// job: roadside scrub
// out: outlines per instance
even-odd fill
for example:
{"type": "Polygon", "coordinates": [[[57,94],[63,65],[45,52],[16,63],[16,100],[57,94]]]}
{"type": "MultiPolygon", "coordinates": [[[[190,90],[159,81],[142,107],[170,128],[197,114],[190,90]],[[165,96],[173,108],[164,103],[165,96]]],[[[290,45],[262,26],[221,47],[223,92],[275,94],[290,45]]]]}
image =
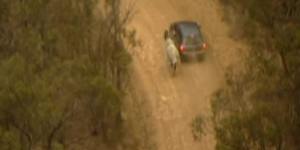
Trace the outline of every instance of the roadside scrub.
{"type": "Polygon", "coordinates": [[[232,9],[238,14],[234,25],[238,27],[239,35],[243,39],[251,46],[251,50],[246,57],[244,68],[242,72],[235,72],[234,66],[226,71],[226,86],[215,94],[212,100],[213,117],[217,141],[216,149],[220,150],[237,149],[235,150],[246,149],[299,149],[300,115],[300,105],[299,101],[300,85],[300,73],[299,69],[300,63],[299,59],[300,55],[300,6],[300,2],[292,0],[282,1],[272,0],[268,1],[252,0],[248,1],[226,0],[220,0],[225,5],[225,9],[232,9]]]}

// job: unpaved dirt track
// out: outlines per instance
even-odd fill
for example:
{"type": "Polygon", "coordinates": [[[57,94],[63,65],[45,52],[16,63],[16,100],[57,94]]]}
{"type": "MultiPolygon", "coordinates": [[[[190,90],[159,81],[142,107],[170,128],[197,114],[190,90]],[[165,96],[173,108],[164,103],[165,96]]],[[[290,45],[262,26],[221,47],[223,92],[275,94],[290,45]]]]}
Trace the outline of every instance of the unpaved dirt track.
{"type": "Polygon", "coordinates": [[[133,60],[134,74],[139,77],[132,80],[135,88],[142,88],[145,93],[140,93],[149,104],[151,114],[148,118],[152,124],[148,124],[155,130],[154,140],[157,145],[157,150],[210,150],[214,149],[216,143],[212,124],[210,120],[211,115],[210,100],[211,95],[223,85],[223,68],[237,61],[237,51],[243,47],[228,37],[228,25],[222,21],[222,16],[219,4],[214,0],[125,0],[123,4],[135,3],[135,7],[136,13],[130,27],[137,31],[137,38],[141,40],[142,46],[132,52],[133,60]],[[176,76],[172,77],[169,72],[164,51],[163,33],[170,23],[179,20],[193,20],[201,24],[205,38],[208,40],[210,49],[204,61],[181,64],[176,76]],[[200,142],[193,139],[191,128],[191,122],[199,114],[205,117],[206,122],[205,129],[206,135],[202,137],[200,142]]]}

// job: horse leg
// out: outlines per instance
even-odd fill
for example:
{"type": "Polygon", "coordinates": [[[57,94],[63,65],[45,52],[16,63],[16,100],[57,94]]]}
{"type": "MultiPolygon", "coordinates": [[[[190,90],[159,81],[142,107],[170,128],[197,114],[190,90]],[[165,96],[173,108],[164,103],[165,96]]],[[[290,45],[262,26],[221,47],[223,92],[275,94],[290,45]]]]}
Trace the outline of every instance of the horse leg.
{"type": "Polygon", "coordinates": [[[172,63],[172,73],[174,76],[176,71],[177,65],[177,63],[172,63]]]}

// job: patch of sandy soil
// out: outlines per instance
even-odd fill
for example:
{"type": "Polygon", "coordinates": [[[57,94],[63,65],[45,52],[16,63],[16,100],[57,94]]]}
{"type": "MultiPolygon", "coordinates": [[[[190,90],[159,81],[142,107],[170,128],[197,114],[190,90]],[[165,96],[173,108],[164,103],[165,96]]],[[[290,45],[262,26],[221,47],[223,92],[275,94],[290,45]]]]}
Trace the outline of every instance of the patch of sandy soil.
{"type": "MultiPolygon", "coordinates": [[[[214,135],[213,125],[210,119],[211,115],[210,100],[211,95],[222,86],[224,81],[223,74],[225,68],[232,64],[237,62],[239,58],[238,51],[244,47],[229,37],[229,27],[222,19],[222,11],[219,3],[215,0],[123,0],[124,7],[134,2],[136,12],[133,20],[129,27],[137,31],[137,38],[142,41],[142,46],[137,48],[131,52],[133,56],[133,74],[132,79],[133,91],[130,92],[132,97],[139,97],[139,103],[145,103],[148,105],[136,105],[140,111],[146,110],[149,115],[145,115],[143,119],[139,118],[134,118],[138,120],[140,119],[147,123],[147,127],[153,129],[153,140],[158,150],[211,150],[215,148],[216,141],[214,135]],[[209,48],[205,60],[198,62],[181,63],[179,69],[175,77],[170,74],[165,55],[164,50],[163,31],[167,29],[170,23],[179,20],[194,20],[200,24],[205,37],[209,44],[209,48]],[[191,128],[192,120],[199,114],[205,117],[205,134],[200,141],[195,141],[192,135],[191,128]]],[[[132,103],[130,108],[134,108],[132,103]]],[[[141,134],[139,138],[144,138],[141,134]]]]}

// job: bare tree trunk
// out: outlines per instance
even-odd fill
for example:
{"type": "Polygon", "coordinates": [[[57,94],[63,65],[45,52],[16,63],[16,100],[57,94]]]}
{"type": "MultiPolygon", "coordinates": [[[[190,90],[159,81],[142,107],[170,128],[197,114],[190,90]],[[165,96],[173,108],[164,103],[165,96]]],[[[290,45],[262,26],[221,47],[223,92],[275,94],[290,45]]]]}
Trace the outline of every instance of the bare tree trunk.
{"type": "Polygon", "coordinates": [[[285,73],[289,75],[289,71],[288,67],[284,54],[281,52],[279,52],[279,54],[283,68],[285,72],[285,73]]]}
{"type": "Polygon", "coordinates": [[[24,150],[31,150],[33,141],[32,142],[32,138],[31,134],[15,122],[15,120],[11,120],[11,125],[18,130],[19,130],[19,132],[21,139],[20,138],[22,145],[21,149],[22,148],[24,150]]]}
{"type": "Polygon", "coordinates": [[[281,150],[282,149],[282,145],[283,141],[282,136],[280,135],[277,147],[276,146],[276,150],[281,150]]]}
{"type": "Polygon", "coordinates": [[[60,129],[61,129],[65,121],[66,120],[60,120],[58,124],[54,127],[50,133],[50,134],[47,139],[47,148],[45,149],[50,150],[52,150],[52,146],[54,138],[56,134],[59,130],[60,129]]]}

